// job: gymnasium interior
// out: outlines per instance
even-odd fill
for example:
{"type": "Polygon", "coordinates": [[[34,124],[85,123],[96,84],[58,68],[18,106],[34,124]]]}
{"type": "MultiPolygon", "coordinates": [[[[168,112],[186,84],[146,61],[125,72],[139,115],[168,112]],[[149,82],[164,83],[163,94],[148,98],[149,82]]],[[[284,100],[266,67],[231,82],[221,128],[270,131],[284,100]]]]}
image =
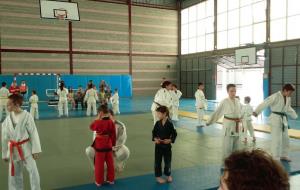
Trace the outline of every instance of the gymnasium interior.
{"type": "MultiPolygon", "coordinates": [[[[39,119],[35,121],[41,143],[42,152],[36,161],[40,177],[42,190],[91,190],[95,189],[118,190],[218,190],[220,183],[222,156],[222,121],[206,127],[198,127],[194,95],[201,81],[205,87],[204,92],[208,105],[205,111],[205,120],[215,111],[221,100],[227,96],[226,85],[231,83],[236,84],[237,94],[242,99],[248,95],[252,98],[251,104],[254,108],[270,95],[281,90],[282,86],[287,83],[295,84],[296,89],[291,99],[291,106],[300,115],[300,0],[56,0],[0,0],[0,82],[6,82],[8,88],[13,81],[26,81],[28,89],[22,109],[30,111],[29,99],[32,89],[36,91],[39,98],[39,119]],[[126,125],[127,139],[125,144],[131,152],[122,172],[116,172],[115,185],[104,185],[99,188],[94,184],[94,171],[85,153],[85,149],[93,143],[93,135],[89,127],[96,116],[86,116],[86,109],[74,109],[69,102],[69,117],[58,117],[57,99],[56,92],[61,81],[65,82],[66,88],[76,91],[80,86],[84,89],[91,80],[99,92],[99,83],[104,80],[111,90],[118,89],[120,114],[115,117],[126,125]],[[179,108],[179,120],[172,122],[178,134],[176,141],[172,146],[172,183],[159,184],[155,181],[154,170],[154,144],[152,140],[153,121],[151,107],[156,93],[165,79],[174,83],[182,93],[179,108]]],[[[289,175],[291,190],[300,190],[300,119],[289,119],[289,132],[290,142],[289,155],[293,162],[280,162],[289,175]]],[[[267,110],[252,121],[257,139],[256,143],[249,142],[243,145],[245,149],[260,148],[270,153],[271,131],[268,121],[271,112],[267,110]]],[[[8,189],[9,165],[1,160],[0,165],[0,190],[8,189]]],[[[24,170],[24,189],[31,189],[28,173],[24,170]]]]}

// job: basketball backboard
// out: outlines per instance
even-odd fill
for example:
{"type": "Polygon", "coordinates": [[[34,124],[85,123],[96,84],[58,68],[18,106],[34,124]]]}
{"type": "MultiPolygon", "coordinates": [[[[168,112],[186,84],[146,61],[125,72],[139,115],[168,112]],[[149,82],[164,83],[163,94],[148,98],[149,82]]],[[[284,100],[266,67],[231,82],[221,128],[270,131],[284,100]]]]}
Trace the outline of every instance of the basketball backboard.
{"type": "Polygon", "coordinates": [[[57,1],[41,0],[40,1],[40,13],[41,18],[50,19],[57,19],[64,20],[79,21],[80,19],[78,5],[78,3],[74,2],[57,1]]]}
{"type": "Polygon", "coordinates": [[[252,65],[257,63],[256,56],[256,48],[254,47],[250,48],[244,48],[235,50],[235,65],[252,65]]]}

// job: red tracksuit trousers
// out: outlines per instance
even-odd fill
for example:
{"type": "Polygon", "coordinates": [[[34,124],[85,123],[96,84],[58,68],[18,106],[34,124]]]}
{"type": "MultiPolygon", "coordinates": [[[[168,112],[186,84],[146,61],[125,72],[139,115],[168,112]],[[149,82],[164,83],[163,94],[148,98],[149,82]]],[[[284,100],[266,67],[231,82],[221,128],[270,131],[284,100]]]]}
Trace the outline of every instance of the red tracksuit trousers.
{"type": "Polygon", "coordinates": [[[112,151],[106,152],[104,152],[96,151],[95,158],[95,182],[100,185],[104,183],[104,163],[106,163],[107,167],[107,173],[106,180],[110,182],[114,182],[115,178],[114,168],[113,155],[112,151]]]}

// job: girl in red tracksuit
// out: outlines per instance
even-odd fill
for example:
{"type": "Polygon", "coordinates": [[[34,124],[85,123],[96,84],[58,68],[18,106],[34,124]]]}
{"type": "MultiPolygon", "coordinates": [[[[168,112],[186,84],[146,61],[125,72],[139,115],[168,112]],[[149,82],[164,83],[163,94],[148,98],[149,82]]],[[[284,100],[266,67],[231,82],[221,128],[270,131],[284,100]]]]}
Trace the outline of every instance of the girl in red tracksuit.
{"type": "Polygon", "coordinates": [[[109,184],[114,184],[115,177],[114,170],[113,156],[112,147],[115,146],[116,142],[116,131],[114,122],[109,118],[109,114],[108,109],[106,105],[101,105],[98,109],[98,117],[90,126],[91,130],[96,132],[96,136],[92,146],[95,150],[96,154],[95,155],[95,183],[97,186],[101,186],[104,182],[104,162],[106,162],[107,168],[107,177],[106,179],[109,184]]]}

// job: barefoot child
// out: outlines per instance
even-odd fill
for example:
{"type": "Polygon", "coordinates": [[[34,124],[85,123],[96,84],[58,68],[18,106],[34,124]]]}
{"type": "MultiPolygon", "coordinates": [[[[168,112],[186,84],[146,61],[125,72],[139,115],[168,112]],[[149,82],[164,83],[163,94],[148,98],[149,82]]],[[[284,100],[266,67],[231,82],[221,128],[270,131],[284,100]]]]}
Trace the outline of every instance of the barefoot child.
{"type": "Polygon", "coordinates": [[[96,132],[96,137],[92,145],[96,152],[95,157],[95,183],[99,188],[104,182],[104,162],[107,166],[107,182],[110,184],[114,184],[115,177],[112,147],[116,145],[116,128],[114,122],[110,118],[108,109],[106,105],[101,105],[98,109],[98,116],[96,120],[89,126],[91,130],[96,132]]]}
{"type": "Polygon", "coordinates": [[[200,82],[198,85],[198,88],[196,92],[195,91],[195,95],[196,103],[195,104],[198,117],[198,123],[199,127],[203,127],[205,123],[203,119],[205,112],[203,111],[207,109],[207,102],[205,98],[204,91],[203,93],[204,88],[204,84],[200,82]]]}
{"type": "Polygon", "coordinates": [[[164,81],[162,85],[161,89],[159,89],[155,95],[154,100],[152,104],[151,108],[153,119],[153,124],[154,124],[158,121],[156,109],[160,106],[166,106],[170,112],[171,109],[172,111],[172,98],[170,92],[172,88],[172,83],[169,81],[164,81]]]}
{"type": "Polygon", "coordinates": [[[164,169],[164,173],[167,177],[167,182],[172,182],[171,171],[171,160],[172,154],[171,147],[171,143],[174,143],[177,135],[177,133],[172,123],[169,118],[169,111],[167,107],[165,106],[161,106],[156,109],[158,119],[159,119],[155,124],[155,125],[152,132],[152,139],[155,143],[155,176],[158,183],[165,183],[166,181],[166,180],[161,177],[162,175],[162,159],[164,159],[164,163],[165,165],[164,169]]]}
{"type": "Polygon", "coordinates": [[[252,141],[255,142],[256,140],[255,136],[254,135],[254,129],[252,124],[252,120],[251,115],[252,117],[253,110],[252,106],[250,104],[251,98],[248,96],[244,98],[244,103],[246,104],[242,106],[242,108],[243,122],[242,120],[244,131],[244,142],[247,143],[247,132],[249,131],[251,138],[252,136],[252,141]]]}
{"type": "Polygon", "coordinates": [[[4,118],[3,114],[3,110],[5,111],[6,115],[6,117],[9,113],[7,109],[7,104],[8,98],[10,94],[8,89],[6,87],[6,82],[2,82],[2,86],[0,90],[0,118],[1,122],[3,117],[4,118]]]}
{"type": "Polygon", "coordinates": [[[40,190],[40,178],[36,163],[36,159],[38,158],[38,154],[41,153],[41,149],[39,135],[33,119],[31,115],[26,111],[21,109],[23,101],[23,97],[18,94],[9,95],[9,99],[7,104],[8,110],[10,113],[6,118],[2,124],[2,158],[5,162],[9,162],[9,179],[8,188],[3,188],[1,189],[18,190],[23,190],[23,170],[25,167],[29,174],[31,190],[40,190]]]}
{"type": "Polygon", "coordinates": [[[219,105],[215,111],[210,117],[207,122],[207,125],[210,125],[216,122],[221,118],[224,116],[223,123],[223,135],[224,133],[223,142],[223,159],[227,158],[231,153],[239,149],[240,147],[240,139],[241,131],[240,127],[241,117],[241,106],[240,102],[236,97],[236,86],[233,84],[229,84],[228,83],[227,88],[228,97],[221,101],[219,105]]]}
{"type": "Polygon", "coordinates": [[[39,119],[38,105],[38,101],[39,101],[37,94],[36,96],[36,91],[34,90],[32,91],[32,95],[29,99],[30,104],[31,102],[30,113],[31,114],[33,118],[38,119],[39,119]]]}
{"type": "Polygon", "coordinates": [[[173,84],[172,85],[172,90],[170,92],[172,99],[172,109],[173,113],[172,116],[172,120],[177,121],[179,120],[178,117],[179,101],[182,95],[182,92],[181,91],[177,89],[177,85],[173,84]]]}
{"type": "Polygon", "coordinates": [[[297,119],[298,116],[294,109],[291,106],[291,97],[295,90],[295,86],[291,84],[285,84],[282,88],[282,90],[275,93],[270,96],[266,99],[259,105],[258,105],[256,109],[252,114],[257,117],[262,111],[268,107],[270,107],[272,113],[269,118],[269,122],[271,127],[271,151],[272,155],[276,160],[291,161],[288,156],[289,150],[289,146],[288,123],[288,115],[293,119],[297,119]]]}
{"type": "Polygon", "coordinates": [[[118,89],[115,89],[113,96],[109,99],[111,99],[112,109],[115,115],[118,114],[120,114],[119,107],[119,100],[118,89]]]}

